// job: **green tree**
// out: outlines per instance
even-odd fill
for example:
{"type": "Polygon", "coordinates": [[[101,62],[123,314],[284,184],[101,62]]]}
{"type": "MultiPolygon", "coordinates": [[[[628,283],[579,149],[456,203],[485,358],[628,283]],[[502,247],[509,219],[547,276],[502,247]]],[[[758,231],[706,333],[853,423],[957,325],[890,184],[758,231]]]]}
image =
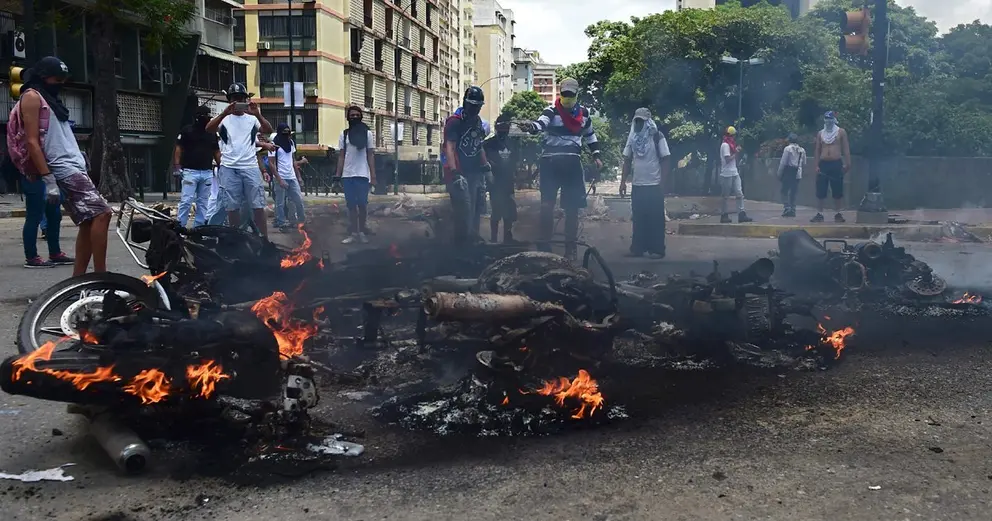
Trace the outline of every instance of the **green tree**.
{"type": "Polygon", "coordinates": [[[538,93],[533,91],[522,91],[514,94],[503,107],[502,114],[507,114],[514,120],[518,121],[522,120],[529,121],[533,121],[537,119],[548,105],[538,93]]]}
{"type": "MultiPolygon", "coordinates": [[[[93,50],[95,76],[94,85],[94,129],[90,139],[90,160],[92,169],[100,174],[100,192],[111,201],[120,201],[132,195],[133,187],[128,177],[118,121],[117,91],[114,55],[119,25],[139,25],[142,32],[144,48],[151,50],[178,48],[189,36],[185,28],[198,12],[195,2],[167,0],[95,0],[85,4],[91,23],[87,26],[87,46],[93,50]]],[[[83,12],[76,6],[65,6],[48,11],[51,24],[65,26],[68,17],[82,16],[83,12]]]]}

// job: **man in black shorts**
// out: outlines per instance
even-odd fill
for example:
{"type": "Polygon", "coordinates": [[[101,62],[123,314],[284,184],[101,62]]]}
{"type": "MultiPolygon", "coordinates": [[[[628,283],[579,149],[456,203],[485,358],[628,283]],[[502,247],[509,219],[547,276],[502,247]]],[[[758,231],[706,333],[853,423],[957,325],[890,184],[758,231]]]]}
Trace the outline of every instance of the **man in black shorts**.
{"type": "Polygon", "coordinates": [[[824,128],[818,133],[816,138],[814,162],[817,170],[816,187],[816,195],[818,202],[818,212],[810,221],[816,223],[824,221],[823,213],[828,191],[832,194],[836,213],[834,217],[834,222],[843,223],[845,219],[841,212],[844,194],[844,175],[850,170],[851,160],[849,141],[846,131],[838,126],[837,116],[835,112],[829,111],[824,116],[824,128]]]}

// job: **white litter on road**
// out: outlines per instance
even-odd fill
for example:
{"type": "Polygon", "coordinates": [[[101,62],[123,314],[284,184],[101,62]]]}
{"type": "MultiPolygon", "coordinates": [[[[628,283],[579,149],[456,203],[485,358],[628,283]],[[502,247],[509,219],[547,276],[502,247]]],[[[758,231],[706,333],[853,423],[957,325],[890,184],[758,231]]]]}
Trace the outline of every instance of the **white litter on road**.
{"type": "Polygon", "coordinates": [[[65,475],[64,468],[75,465],[74,463],[69,463],[58,467],[45,470],[32,470],[19,474],[9,474],[0,472],[0,479],[7,479],[16,480],[27,483],[31,482],[48,481],[73,481],[74,477],[65,475]]]}
{"type": "Polygon", "coordinates": [[[341,436],[339,433],[328,437],[320,444],[310,444],[306,449],[312,452],[332,455],[357,456],[361,455],[365,449],[364,445],[340,440],[341,436]]]}

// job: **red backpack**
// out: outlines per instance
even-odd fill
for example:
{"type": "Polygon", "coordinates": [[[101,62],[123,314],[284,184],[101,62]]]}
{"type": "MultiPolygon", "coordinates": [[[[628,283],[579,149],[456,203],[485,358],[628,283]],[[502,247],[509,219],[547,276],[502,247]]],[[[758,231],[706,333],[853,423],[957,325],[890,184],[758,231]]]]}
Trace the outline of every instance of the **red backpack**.
{"type": "MultiPolygon", "coordinates": [[[[25,175],[35,175],[39,173],[31,160],[27,150],[26,135],[21,115],[21,100],[19,100],[11,110],[7,126],[7,146],[8,156],[18,170],[25,175]]],[[[39,96],[41,103],[39,118],[39,137],[43,148],[46,134],[49,128],[51,113],[50,107],[43,96],[39,96]]]]}

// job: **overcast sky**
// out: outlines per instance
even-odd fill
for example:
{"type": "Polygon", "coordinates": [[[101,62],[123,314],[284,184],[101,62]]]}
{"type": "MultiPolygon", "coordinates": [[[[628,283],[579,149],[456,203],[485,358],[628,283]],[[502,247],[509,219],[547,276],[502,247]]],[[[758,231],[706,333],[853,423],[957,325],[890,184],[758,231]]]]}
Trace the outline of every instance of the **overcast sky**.
{"type": "MultiPolygon", "coordinates": [[[[517,46],[537,49],[546,61],[564,65],[585,60],[588,47],[588,40],[582,31],[589,25],[603,19],[628,21],[631,16],[641,16],[675,8],[675,0],[498,0],[504,8],[513,9],[516,21],[517,46]]],[[[944,31],[958,24],[980,19],[987,23],[992,22],[992,0],[897,0],[900,4],[913,6],[921,14],[937,22],[940,29],[944,31]]]]}

